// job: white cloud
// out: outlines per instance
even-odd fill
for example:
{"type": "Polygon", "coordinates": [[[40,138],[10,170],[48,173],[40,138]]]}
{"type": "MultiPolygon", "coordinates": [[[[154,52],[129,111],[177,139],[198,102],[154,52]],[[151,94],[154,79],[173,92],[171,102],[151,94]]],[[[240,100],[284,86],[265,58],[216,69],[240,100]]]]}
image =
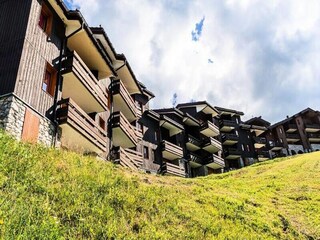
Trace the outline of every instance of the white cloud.
{"type": "Polygon", "coordinates": [[[105,29],[118,52],[125,53],[138,79],[146,84],[156,96],[152,103],[153,107],[170,107],[173,93],[177,92],[179,103],[191,100],[207,100],[212,104],[244,111],[248,118],[255,115],[261,115],[270,121],[279,120],[287,115],[293,114],[308,106],[316,108],[320,105],[320,97],[316,92],[320,90],[319,71],[320,58],[319,31],[320,2],[316,0],[306,2],[298,0],[270,1],[247,0],[243,1],[231,0],[226,1],[210,0],[197,1],[177,0],[173,1],[129,0],[106,1],[102,0],[73,0],[73,4],[80,6],[81,11],[91,25],[102,25],[105,29]],[[205,17],[201,38],[196,42],[192,41],[191,32],[204,15],[205,17]],[[213,60],[213,64],[208,63],[209,58],[213,60]]]}

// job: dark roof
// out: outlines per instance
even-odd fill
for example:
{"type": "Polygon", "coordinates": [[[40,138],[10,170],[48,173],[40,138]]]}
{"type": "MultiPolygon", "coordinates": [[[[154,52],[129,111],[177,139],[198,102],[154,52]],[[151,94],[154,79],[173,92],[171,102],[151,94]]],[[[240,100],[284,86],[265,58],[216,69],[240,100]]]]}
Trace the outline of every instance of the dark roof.
{"type": "Polygon", "coordinates": [[[243,112],[231,109],[221,107],[215,106],[216,109],[220,112],[228,112],[243,116],[244,114],[243,112]]]}
{"type": "Polygon", "coordinates": [[[176,108],[165,108],[161,109],[154,109],[152,110],[159,114],[168,114],[172,113],[177,115],[182,118],[183,118],[184,114],[183,112],[176,108]]]}
{"type": "Polygon", "coordinates": [[[264,126],[270,126],[271,124],[271,123],[261,118],[263,117],[260,116],[258,117],[254,117],[244,122],[244,123],[248,124],[252,124],[254,122],[262,122],[260,123],[264,124],[264,126]]]}
{"type": "Polygon", "coordinates": [[[117,76],[117,73],[116,73],[110,60],[110,57],[104,50],[100,45],[93,35],[93,33],[91,30],[91,29],[85,20],[83,16],[79,10],[69,10],[65,4],[62,0],[56,0],[56,2],[58,5],[62,10],[67,19],[72,20],[78,20],[85,30],[93,43],[100,53],[102,57],[105,61],[111,70],[114,75],[117,76]]]}
{"type": "Polygon", "coordinates": [[[272,129],[278,126],[286,123],[292,120],[297,117],[302,115],[310,111],[317,113],[319,113],[319,111],[316,111],[308,107],[308,108],[305,109],[297,113],[290,117],[288,117],[285,119],[274,124],[269,127],[271,129],[272,129]]]}

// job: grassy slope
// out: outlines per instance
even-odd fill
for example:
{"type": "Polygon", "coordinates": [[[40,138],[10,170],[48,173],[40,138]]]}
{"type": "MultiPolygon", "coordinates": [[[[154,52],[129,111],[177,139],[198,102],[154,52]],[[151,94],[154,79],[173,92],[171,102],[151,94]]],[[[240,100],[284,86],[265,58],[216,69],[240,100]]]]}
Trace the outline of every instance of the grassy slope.
{"type": "Polygon", "coordinates": [[[13,239],[18,237],[22,239],[93,238],[104,239],[113,237],[117,239],[214,239],[320,239],[320,152],[289,158],[272,161],[225,174],[195,179],[183,179],[172,177],[154,176],[131,172],[93,158],[84,157],[71,153],[18,143],[0,132],[0,238],[13,239]]]}

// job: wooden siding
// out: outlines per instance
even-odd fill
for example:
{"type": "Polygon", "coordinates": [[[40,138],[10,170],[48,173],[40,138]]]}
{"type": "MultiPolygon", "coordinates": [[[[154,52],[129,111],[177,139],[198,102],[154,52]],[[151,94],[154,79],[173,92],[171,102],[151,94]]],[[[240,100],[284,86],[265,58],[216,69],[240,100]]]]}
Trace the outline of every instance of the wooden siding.
{"type": "Polygon", "coordinates": [[[38,25],[39,16],[41,11],[41,1],[33,0],[32,1],[27,30],[19,69],[17,76],[17,83],[15,87],[15,93],[39,112],[46,115],[47,111],[53,106],[53,97],[48,94],[41,89],[45,68],[47,62],[54,66],[57,64],[59,58],[62,39],[63,39],[62,32],[64,32],[64,26],[59,18],[53,13],[53,21],[51,35],[48,37],[38,25]]]}
{"type": "Polygon", "coordinates": [[[18,0],[14,1],[10,0],[0,0],[0,95],[8,93],[13,92],[16,81],[16,77],[18,70],[27,26],[29,13],[31,4],[31,0],[18,0]]]}

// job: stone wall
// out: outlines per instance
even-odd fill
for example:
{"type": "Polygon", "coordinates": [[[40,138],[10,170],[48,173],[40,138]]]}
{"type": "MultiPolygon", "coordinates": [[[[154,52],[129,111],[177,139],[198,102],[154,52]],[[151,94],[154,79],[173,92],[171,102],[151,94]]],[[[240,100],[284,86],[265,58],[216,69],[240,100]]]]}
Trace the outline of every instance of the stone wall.
{"type": "Polygon", "coordinates": [[[311,144],[312,151],[318,151],[316,150],[320,151],[320,144],[311,144]]]}
{"type": "MultiPolygon", "coordinates": [[[[29,107],[25,103],[18,98],[13,95],[8,96],[0,97],[0,128],[3,129],[14,137],[18,140],[22,140],[21,139],[23,128],[26,109],[29,107]]],[[[40,120],[39,129],[38,142],[47,146],[52,146],[55,132],[55,129],[53,124],[50,120],[45,117],[40,115],[33,110],[28,108],[35,113],[40,120]]],[[[61,130],[58,130],[58,138],[56,146],[60,146],[60,142],[61,130]]]]}
{"type": "Polygon", "coordinates": [[[289,146],[288,144],[288,149],[289,155],[293,155],[298,154],[299,151],[304,153],[305,151],[302,145],[296,145],[290,144],[289,146]],[[296,154],[292,154],[292,151],[296,152],[294,153],[296,154]]]}

